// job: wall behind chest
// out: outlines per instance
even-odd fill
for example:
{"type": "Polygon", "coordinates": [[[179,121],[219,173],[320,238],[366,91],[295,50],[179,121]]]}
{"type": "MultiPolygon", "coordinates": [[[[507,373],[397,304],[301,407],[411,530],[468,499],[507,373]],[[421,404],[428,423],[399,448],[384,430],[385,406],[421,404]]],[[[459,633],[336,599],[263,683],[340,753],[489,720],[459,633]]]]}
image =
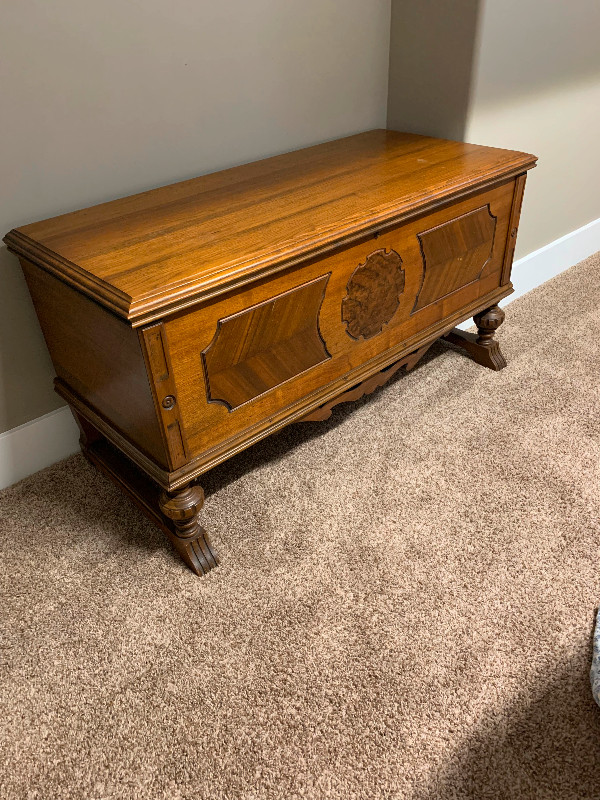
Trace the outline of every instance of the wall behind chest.
{"type": "MultiPolygon", "coordinates": [[[[536,0],[457,0],[452,3],[441,3],[436,0],[392,0],[388,127],[397,129],[532,152],[539,157],[539,165],[528,177],[516,253],[518,259],[600,218],[600,202],[595,179],[600,171],[600,149],[597,144],[600,121],[600,53],[597,42],[600,25],[600,4],[595,0],[541,3],[536,0]]],[[[552,268],[547,275],[540,273],[540,282],[553,276],[552,268]]],[[[520,279],[519,269],[512,277],[520,279]]]]}
{"type": "MultiPolygon", "coordinates": [[[[231,0],[226,3],[199,3],[194,0],[86,3],[73,0],[27,0],[6,5],[1,33],[3,135],[0,150],[0,228],[3,233],[16,226],[103,201],[370,128],[385,127],[389,46],[390,0],[231,0]]],[[[0,247],[0,434],[62,404],[52,391],[52,367],[16,260],[0,247]]]]}

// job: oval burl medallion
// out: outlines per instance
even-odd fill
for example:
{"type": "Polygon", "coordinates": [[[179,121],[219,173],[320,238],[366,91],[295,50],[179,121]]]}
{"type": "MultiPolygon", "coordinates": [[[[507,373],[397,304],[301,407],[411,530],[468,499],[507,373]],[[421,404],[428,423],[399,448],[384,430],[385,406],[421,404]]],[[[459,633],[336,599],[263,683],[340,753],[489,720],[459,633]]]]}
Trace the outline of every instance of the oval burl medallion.
{"type": "Polygon", "coordinates": [[[392,250],[379,249],[368,256],[365,262],[356,268],[347,284],[347,293],[342,302],[342,320],[346,323],[348,335],[355,339],[363,338],[367,339],[379,334],[390,321],[398,309],[400,296],[404,290],[405,280],[405,273],[402,267],[402,259],[396,251],[392,250]]]}

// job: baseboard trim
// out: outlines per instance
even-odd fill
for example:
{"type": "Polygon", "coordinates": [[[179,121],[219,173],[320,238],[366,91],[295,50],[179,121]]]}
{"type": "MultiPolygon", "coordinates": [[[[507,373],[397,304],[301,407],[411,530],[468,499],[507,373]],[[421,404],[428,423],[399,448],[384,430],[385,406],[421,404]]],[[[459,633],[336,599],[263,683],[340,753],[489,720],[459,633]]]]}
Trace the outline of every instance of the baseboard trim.
{"type": "Polygon", "coordinates": [[[5,488],[38,471],[57,462],[78,451],[79,430],[68,408],[64,407],[51,412],[8,431],[0,435],[0,489],[5,488]]]}
{"type": "MultiPolygon", "coordinates": [[[[511,279],[515,291],[498,304],[503,307],[571,267],[587,258],[600,250],[600,219],[596,219],[584,226],[515,261],[512,268],[511,279]]],[[[474,324],[469,320],[457,327],[466,330],[474,324]]]]}
{"type": "MultiPolygon", "coordinates": [[[[67,407],[51,412],[0,435],[0,490],[78,451],[79,431],[67,407]]],[[[515,289],[514,293],[499,303],[504,306],[600,250],[600,218],[513,262],[512,281],[515,289]]],[[[468,321],[458,327],[467,328],[473,323],[468,321]]]]}
{"type": "Polygon", "coordinates": [[[584,226],[515,261],[513,267],[511,279],[515,290],[513,294],[502,301],[501,306],[509,303],[564,271],[594,254],[600,250],[600,219],[596,219],[584,226]]]}

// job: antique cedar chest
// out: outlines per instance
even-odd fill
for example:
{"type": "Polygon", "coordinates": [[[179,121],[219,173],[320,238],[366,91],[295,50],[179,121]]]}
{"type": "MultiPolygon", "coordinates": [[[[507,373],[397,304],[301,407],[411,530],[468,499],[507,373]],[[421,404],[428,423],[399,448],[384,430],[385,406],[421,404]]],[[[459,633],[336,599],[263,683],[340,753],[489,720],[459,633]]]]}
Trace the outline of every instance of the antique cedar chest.
{"type": "Polygon", "coordinates": [[[168,186],[15,229],[4,238],[9,248],[19,256],[56,371],[55,390],[68,402],[81,429],[81,445],[86,456],[114,480],[170,538],[187,564],[200,575],[218,563],[198,516],[205,497],[196,479],[215,465],[292,421],[326,419],[336,402],[353,399],[383,384],[399,367],[412,367],[434,340],[445,335],[486,366],[499,370],[505,363],[493,335],[505,316],[496,303],[511,292],[510,274],[526,172],[536,164],[532,155],[382,130],[376,130],[168,186]],[[474,314],[479,336],[452,331],[455,325],[474,314]]]}

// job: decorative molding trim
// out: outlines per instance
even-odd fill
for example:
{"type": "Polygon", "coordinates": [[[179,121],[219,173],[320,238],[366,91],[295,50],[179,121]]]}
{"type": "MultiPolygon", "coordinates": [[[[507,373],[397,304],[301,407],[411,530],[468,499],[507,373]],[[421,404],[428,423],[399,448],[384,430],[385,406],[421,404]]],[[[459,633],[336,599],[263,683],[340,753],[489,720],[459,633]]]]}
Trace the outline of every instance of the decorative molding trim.
{"type": "Polygon", "coordinates": [[[166,451],[168,455],[170,468],[174,469],[183,465],[186,461],[188,450],[177,399],[177,391],[173,375],[167,339],[163,322],[141,329],[139,336],[148,371],[152,378],[151,387],[157,416],[162,421],[161,432],[166,451]]]}
{"type": "Polygon", "coordinates": [[[404,366],[407,372],[411,370],[427,351],[433,343],[432,341],[425,344],[417,350],[370,377],[351,389],[335,398],[328,403],[318,407],[306,416],[299,419],[298,422],[308,422],[323,421],[329,419],[335,406],[348,402],[352,402],[372,393],[386,383],[404,366]]]}
{"type": "Polygon", "coordinates": [[[79,430],[69,409],[65,407],[53,411],[4,433],[0,434],[0,489],[6,488],[22,479],[71,455],[79,450],[79,430]]]}
{"type": "MultiPolygon", "coordinates": [[[[78,451],[79,430],[69,410],[65,407],[51,412],[0,435],[0,490],[78,451]]],[[[501,302],[503,306],[600,250],[600,218],[514,262],[512,276],[515,292],[501,302]]],[[[457,327],[468,328],[473,324],[470,319],[457,327]]]]}
{"type": "Polygon", "coordinates": [[[158,292],[134,300],[130,296],[90,274],[85,270],[33,240],[16,228],[10,231],[3,239],[10,251],[35,263],[99,302],[119,316],[131,321],[133,327],[140,327],[175,312],[224,292],[226,287],[230,291],[287,269],[294,265],[330,252],[375,233],[379,233],[447,202],[483,190],[520,174],[536,165],[537,158],[530,154],[513,151],[507,160],[483,173],[479,172],[460,187],[448,194],[448,188],[443,186],[425,202],[418,193],[408,196],[399,210],[397,202],[375,208],[369,219],[350,218],[341,234],[339,225],[330,225],[305,240],[275,250],[273,256],[265,260],[240,262],[232,270],[230,265],[188,283],[171,285],[158,292]]]}

